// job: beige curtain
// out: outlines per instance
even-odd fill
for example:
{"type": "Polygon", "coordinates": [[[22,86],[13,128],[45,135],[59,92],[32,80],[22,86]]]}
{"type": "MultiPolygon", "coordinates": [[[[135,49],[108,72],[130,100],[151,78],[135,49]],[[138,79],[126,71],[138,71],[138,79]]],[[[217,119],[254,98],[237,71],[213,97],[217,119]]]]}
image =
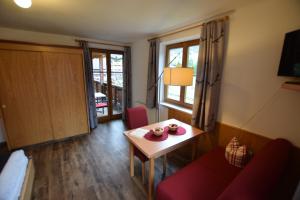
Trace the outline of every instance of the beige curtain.
{"type": "Polygon", "coordinates": [[[203,24],[200,41],[200,50],[198,62],[198,67],[197,71],[195,91],[193,112],[192,119],[192,125],[196,126],[205,131],[210,131],[214,129],[218,111],[220,89],[221,79],[223,67],[223,63],[224,55],[226,33],[228,23],[228,19],[213,21],[203,24]]]}
{"type": "Polygon", "coordinates": [[[87,101],[88,106],[89,120],[90,128],[93,129],[97,127],[97,117],[95,101],[94,90],[93,77],[93,73],[92,58],[90,54],[90,50],[88,46],[88,42],[84,41],[80,41],[80,45],[83,50],[84,61],[85,71],[85,76],[87,93],[87,97],[88,103],[87,101]]]}
{"type": "Polygon", "coordinates": [[[146,106],[149,108],[155,108],[157,105],[157,87],[156,87],[158,76],[158,69],[159,45],[159,41],[158,39],[154,39],[149,41],[149,51],[148,70],[147,87],[146,106]]]}
{"type": "Polygon", "coordinates": [[[124,52],[124,58],[123,77],[123,99],[123,109],[122,107],[123,113],[122,117],[124,121],[125,120],[127,119],[126,113],[126,109],[132,107],[132,78],[131,59],[131,47],[125,47],[124,52]]]}

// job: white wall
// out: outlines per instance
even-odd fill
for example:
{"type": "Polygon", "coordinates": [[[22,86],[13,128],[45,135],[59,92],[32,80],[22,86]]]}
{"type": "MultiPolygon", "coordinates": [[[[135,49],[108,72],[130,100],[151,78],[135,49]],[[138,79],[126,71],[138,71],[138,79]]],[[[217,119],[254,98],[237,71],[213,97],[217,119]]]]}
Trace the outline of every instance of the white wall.
{"type": "MultiPolygon", "coordinates": [[[[147,70],[148,63],[149,45],[148,40],[145,39],[134,42],[132,45],[132,98],[133,106],[141,105],[145,106],[146,102],[147,84],[147,78],[148,68],[147,70]]],[[[156,122],[155,121],[156,113],[156,109],[148,109],[148,116],[150,123],[156,122]]]]}
{"type": "Polygon", "coordinates": [[[231,16],[228,46],[227,54],[222,83],[222,90],[220,104],[219,120],[224,123],[245,129],[271,138],[282,137],[286,138],[300,146],[300,93],[279,88],[285,80],[291,80],[291,78],[278,77],[277,74],[283,43],[285,33],[300,28],[300,1],[296,0],[265,0],[239,9],[231,16]]]}
{"type": "MultiPolygon", "coordinates": [[[[38,32],[21,30],[8,28],[0,27],[0,39],[3,40],[21,41],[26,42],[30,42],[42,44],[57,45],[78,46],[78,43],[74,40],[79,37],[64,35],[54,34],[38,32]]],[[[90,47],[106,49],[121,50],[125,49],[122,47],[110,46],[108,45],[90,44],[90,47]]],[[[0,125],[0,142],[1,142],[5,141],[4,134],[3,124],[1,122],[0,125]]],[[[95,41],[103,42],[107,42],[115,44],[119,44],[123,45],[125,44],[108,41],[104,41],[96,40],[95,41]]],[[[81,38],[84,39],[91,40],[93,39],[85,38],[81,38]]]]}
{"type": "MultiPolygon", "coordinates": [[[[292,78],[277,77],[277,72],[285,33],[300,28],[300,1],[296,0],[262,0],[237,9],[230,17],[230,23],[229,38],[222,82],[222,88],[220,102],[220,107],[218,120],[223,123],[242,128],[261,135],[271,138],[282,137],[288,139],[300,147],[300,92],[296,92],[282,89],[280,87],[283,82],[292,78]]],[[[146,39],[135,42],[132,47],[133,51],[132,55],[134,80],[133,81],[134,87],[133,100],[145,100],[146,90],[148,50],[148,44],[146,39]]],[[[180,38],[192,36],[201,30],[194,30],[194,31],[172,36],[172,38],[163,38],[163,42],[170,41],[180,38]]]]}
{"type": "MultiPolygon", "coordinates": [[[[78,42],[75,42],[75,39],[79,39],[79,38],[75,36],[65,35],[46,33],[40,32],[30,31],[15,29],[10,28],[0,27],[0,39],[5,40],[20,41],[27,42],[31,42],[40,44],[57,45],[78,46],[78,42]]],[[[123,47],[110,46],[108,45],[90,44],[90,47],[108,49],[119,50],[123,50],[123,47]]],[[[107,41],[95,40],[87,38],[80,38],[94,41],[103,42],[108,42],[114,44],[119,44],[123,45],[124,44],[115,42],[109,41],[107,41]]]]}

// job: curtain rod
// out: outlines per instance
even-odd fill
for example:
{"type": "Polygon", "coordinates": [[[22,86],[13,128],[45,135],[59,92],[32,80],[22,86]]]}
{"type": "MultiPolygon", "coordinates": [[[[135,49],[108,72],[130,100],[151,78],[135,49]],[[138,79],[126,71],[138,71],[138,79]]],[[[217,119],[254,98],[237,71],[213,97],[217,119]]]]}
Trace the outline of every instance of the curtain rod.
{"type": "Polygon", "coordinates": [[[95,41],[85,40],[75,39],[76,42],[79,42],[84,41],[90,43],[98,44],[103,45],[115,46],[120,47],[130,47],[126,45],[125,45],[111,44],[113,43],[99,42],[95,41]]]}
{"type": "Polygon", "coordinates": [[[225,20],[223,19],[228,20],[229,18],[228,14],[229,15],[236,11],[234,10],[231,10],[224,12],[210,17],[202,20],[200,22],[192,24],[193,25],[188,25],[184,27],[180,28],[176,30],[170,31],[166,33],[160,34],[157,36],[153,37],[147,40],[149,41],[155,39],[157,39],[165,37],[172,35],[189,30],[199,27],[204,26],[202,25],[206,22],[214,19],[218,21],[225,20]]]}

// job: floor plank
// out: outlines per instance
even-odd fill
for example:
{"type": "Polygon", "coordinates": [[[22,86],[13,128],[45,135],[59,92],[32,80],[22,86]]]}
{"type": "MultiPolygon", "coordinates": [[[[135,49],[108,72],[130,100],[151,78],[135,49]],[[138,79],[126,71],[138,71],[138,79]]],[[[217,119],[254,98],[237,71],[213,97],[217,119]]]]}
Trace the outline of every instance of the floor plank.
{"type": "MultiPolygon", "coordinates": [[[[65,141],[29,147],[26,150],[27,155],[32,155],[36,169],[36,175],[32,199],[97,199],[105,200],[116,199],[128,199],[132,200],[137,199],[146,199],[145,185],[141,183],[141,165],[137,159],[135,161],[135,173],[136,177],[130,179],[129,168],[129,146],[127,141],[122,132],[127,129],[121,120],[116,120],[111,122],[99,125],[91,134],[72,138],[65,141]]],[[[173,173],[189,162],[177,156],[174,154],[168,156],[168,161],[167,176],[173,173]]],[[[163,158],[155,159],[155,186],[162,180],[162,170],[163,158]]],[[[146,181],[147,183],[148,167],[149,163],[146,163],[146,181]]]]}

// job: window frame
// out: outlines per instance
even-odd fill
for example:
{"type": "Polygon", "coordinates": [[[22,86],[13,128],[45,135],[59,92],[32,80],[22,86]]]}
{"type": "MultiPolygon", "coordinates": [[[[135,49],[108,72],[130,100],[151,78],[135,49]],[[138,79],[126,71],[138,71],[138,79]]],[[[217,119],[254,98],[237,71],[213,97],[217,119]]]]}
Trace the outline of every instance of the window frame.
{"type": "MultiPolygon", "coordinates": [[[[196,40],[193,40],[182,42],[171,44],[166,46],[165,61],[165,67],[169,67],[167,66],[170,61],[169,58],[169,53],[171,49],[181,48],[183,49],[182,62],[182,67],[185,68],[187,67],[188,52],[188,48],[191,46],[199,45],[199,39],[194,39],[196,40]]],[[[164,100],[169,103],[181,106],[187,108],[192,109],[193,105],[194,104],[189,104],[184,102],[185,92],[186,86],[180,86],[180,100],[178,101],[173,99],[169,99],[168,96],[168,86],[165,86],[164,89],[164,100]]],[[[200,50],[200,45],[199,48],[200,50]]]]}

